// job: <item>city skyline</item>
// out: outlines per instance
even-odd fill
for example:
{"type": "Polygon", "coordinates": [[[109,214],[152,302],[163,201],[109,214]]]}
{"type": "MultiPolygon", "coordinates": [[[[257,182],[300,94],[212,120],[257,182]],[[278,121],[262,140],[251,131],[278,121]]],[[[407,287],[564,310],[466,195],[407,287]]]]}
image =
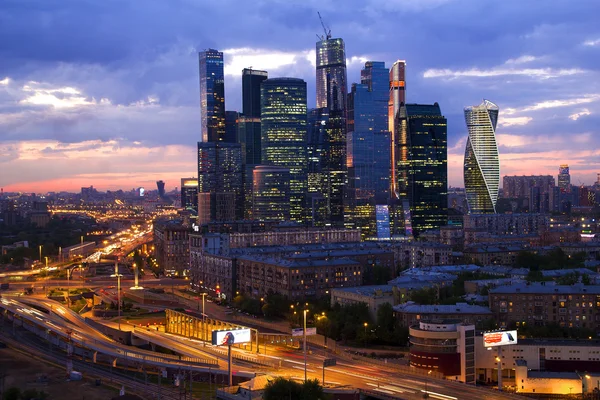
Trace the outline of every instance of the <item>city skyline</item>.
{"type": "Polygon", "coordinates": [[[345,40],[348,86],[360,80],[360,70],[366,61],[384,61],[388,66],[398,59],[406,60],[407,103],[439,103],[448,121],[449,185],[462,186],[462,165],[467,135],[461,109],[484,98],[492,98],[501,108],[497,131],[502,175],[557,175],[558,164],[570,164],[573,184],[596,182],[598,152],[594,150],[600,97],[597,65],[600,49],[600,31],[594,25],[595,4],[590,0],[562,6],[557,2],[542,10],[512,1],[494,5],[495,13],[475,2],[436,1],[389,3],[373,0],[364,5],[368,12],[362,13],[358,4],[338,13],[333,3],[294,2],[266,2],[255,10],[240,5],[239,16],[225,12],[229,3],[191,18],[203,3],[190,2],[173,9],[162,2],[151,2],[144,13],[129,15],[134,8],[111,9],[109,5],[57,4],[50,8],[14,4],[0,7],[7,17],[0,33],[13,39],[0,47],[5,63],[0,71],[0,177],[0,186],[6,191],[74,191],[92,185],[100,190],[139,187],[154,187],[157,180],[165,180],[167,192],[178,186],[182,177],[196,175],[196,141],[201,135],[198,95],[197,52],[212,47],[224,52],[226,109],[241,111],[242,68],[265,69],[271,77],[291,76],[307,81],[308,108],[315,107],[315,34],[323,33],[316,12],[320,10],[334,37],[345,40]],[[103,30],[99,19],[111,17],[110,33],[103,30]],[[392,21],[404,17],[406,24],[400,31],[392,21]],[[139,30],[130,35],[131,21],[139,30]],[[257,25],[256,17],[269,21],[257,25]]]}

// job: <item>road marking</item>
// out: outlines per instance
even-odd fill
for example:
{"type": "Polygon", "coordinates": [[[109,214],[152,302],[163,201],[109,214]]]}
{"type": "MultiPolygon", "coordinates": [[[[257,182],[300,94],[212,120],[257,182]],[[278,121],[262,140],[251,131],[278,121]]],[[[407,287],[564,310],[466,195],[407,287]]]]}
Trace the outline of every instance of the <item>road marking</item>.
{"type": "Polygon", "coordinates": [[[336,372],[339,373],[359,378],[375,381],[377,381],[377,378],[373,378],[368,376],[356,374],[348,372],[341,370],[328,367],[327,370],[328,371],[336,372]]]}
{"type": "Polygon", "coordinates": [[[432,397],[445,400],[447,399],[452,400],[459,400],[455,397],[446,395],[443,394],[430,391],[421,390],[421,392],[429,394],[432,397]]]}
{"type": "Polygon", "coordinates": [[[404,391],[388,385],[383,385],[371,383],[366,383],[367,385],[382,389],[388,390],[394,392],[400,393],[404,393],[404,391]]]}
{"type": "MultiPolygon", "coordinates": [[[[303,367],[293,366],[291,367],[293,368],[303,370],[305,369],[303,367]]],[[[307,369],[306,370],[307,372],[311,372],[312,373],[316,372],[315,370],[307,369]]]]}

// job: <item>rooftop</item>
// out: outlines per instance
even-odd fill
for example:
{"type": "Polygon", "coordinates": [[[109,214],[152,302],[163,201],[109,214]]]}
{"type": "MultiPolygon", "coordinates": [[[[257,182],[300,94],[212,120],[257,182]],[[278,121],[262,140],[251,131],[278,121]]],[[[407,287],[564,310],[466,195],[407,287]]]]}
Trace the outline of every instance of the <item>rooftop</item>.
{"type": "Polygon", "coordinates": [[[391,294],[393,290],[393,286],[389,285],[372,285],[368,286],[364,286],[350,287],[338,288],[332,289],[332,292],[342,292],[353,293],[358,295],[374,297],[380,296],[384,294],[391,294]]]}
{"type": "Polygon", "coordinates": [[[519,283],[511,285],[501,286],[494,288],[489,291],[490,294],[515,294],[513,293],[550,294],[556,293],[563,294],[591,294],[600,295],[600,285],[585,285],[581,284],[567,285],[555,285],[550,282],[536,282],[534,283],[519,283]]]}
{"type": "Polygon", "coordinates": [[[466,303],[458,303],[454,305],[421,305],[409,301],[409,302],[392,307],[397,312],[412,313],[435,314],[492,314],[488,307],[476,305],[470,305],[466,303]]]}

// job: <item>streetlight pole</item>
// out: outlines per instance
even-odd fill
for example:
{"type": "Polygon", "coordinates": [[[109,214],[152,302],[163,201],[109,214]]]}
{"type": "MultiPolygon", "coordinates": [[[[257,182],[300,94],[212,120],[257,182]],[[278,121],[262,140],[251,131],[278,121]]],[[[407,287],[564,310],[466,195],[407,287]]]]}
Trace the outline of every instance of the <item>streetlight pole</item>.
{"type": "Polygon", "coordinates": [[[121,290],[120,280],[123,275],[119,273],[118,266],[118,261],[116,261],[115,264],[115,273],[110,276],[112,277],[116,277],[117,279],[117,283],[118,283],[117,287],[118,293],[117,291],[118,311],[118,326],[119,332],[121,329],[120,325],[121,309],[121,302],[120,298],[121,290]]]}
{"type": "Polygon", "coordinates": [[[42,261],[42,247],[44,246],[40,245],[39,246],[39,260],[41,264],[42,261]]]}
{"type": "Polygon", "coordinates": [[[367,333],[367,329],[368,323],[366,322],[364,322],[364,336],[363,345],[366,346],[367,333]]]}
{"type": "Polygon", "coordinates": [[[303,333],[304,361],[304,380],[306,383],[307,379],[307,352],[306,331],[306,318],[308,310],[304,308],[303,313],[304,318],[303,329],[303,333]]]}
{"type": "Polygon", "coordinates": [[[205,297],[207,294],[208,293],[203,293],[201,294],[202,298],[202,324],[203,330],[202,328],[203,335],[202,333],[203,342],[203,346],[206,346],[206,339],[207,341],[206,332],[207,332],[205,320],[205,297]]]}

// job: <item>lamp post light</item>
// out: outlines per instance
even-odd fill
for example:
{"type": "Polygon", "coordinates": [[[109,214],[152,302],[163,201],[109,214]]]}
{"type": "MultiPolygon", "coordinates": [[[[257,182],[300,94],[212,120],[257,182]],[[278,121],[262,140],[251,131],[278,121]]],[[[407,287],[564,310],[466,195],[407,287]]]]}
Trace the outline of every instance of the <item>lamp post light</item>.
{"type": "Polygon", "coordinates": [[[47,270],[48,267],[48,256],[43,257],[45,258],[45,266],[47,270]]]}
{"type": "Polygon", "coordinates": [[[367,332],[368,323],[366,322],[364,322],[364,346],[366,346],[367,332]]]}
{"type": "Polygon", "coordinates": [[[304,321],[303,326],[303,333],[304,361],[304,380],[306,383],[307,379],[307,352],[306,331],[306,318],[308,310],[309,309],[304,309],[303,312],[304,321]]]}
{"type": "Polygon", "coordinates": [[[41,264],[42,261],[42,249],[43,245],[39,245],[39,260],[41,264]]]}
{"type": "Polygon", "coordinates": [[[110,276],[112,277],[116,277],[118,285],[117,286],[117,291],[118,311],[118,329],[121,330],[120,324],[121,310],[121,302],[120,298],[121,292],[121,287],[120,282],[121,284],[121,278],[123,275],[119,273],[118,266],[118,260],[115,264],[115,273],[110,276]]]}

